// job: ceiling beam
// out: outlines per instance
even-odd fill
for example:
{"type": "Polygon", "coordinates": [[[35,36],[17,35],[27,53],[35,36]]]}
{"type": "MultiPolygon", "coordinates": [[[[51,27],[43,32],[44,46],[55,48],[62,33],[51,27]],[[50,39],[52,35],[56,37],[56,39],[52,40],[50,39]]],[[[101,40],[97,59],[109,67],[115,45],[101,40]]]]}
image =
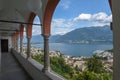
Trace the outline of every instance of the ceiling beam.
{"type": "Polygon", "coordinates": [[[12,30],[4,29],[0,29],[0,31],[20,31],[18,30],[12,30]]]}
{"type": "Polygon", "coordinates": [[[6,23],[10,23],[21,24],[28,24],[33,25],[42,26],[42,24],[29,23],[16,21],[10,21],[4,20],[0,20],[0,22],[6,23]]]}

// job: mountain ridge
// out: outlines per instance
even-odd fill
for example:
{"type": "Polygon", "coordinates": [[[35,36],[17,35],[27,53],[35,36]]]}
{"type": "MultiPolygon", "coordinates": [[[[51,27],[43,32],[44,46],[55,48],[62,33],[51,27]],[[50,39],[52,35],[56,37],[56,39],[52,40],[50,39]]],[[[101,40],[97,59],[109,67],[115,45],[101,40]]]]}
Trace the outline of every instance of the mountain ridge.
{"type": "MultiPolygon", "coordinates": [[[[100,27],[98,26],[94,27],[90,27],[78,28],[63,35],[54,35],[50,37],[50,42],[65,43],[102,43],[100,42],[107,43],[105,42],[111,43],[112,41],[112,31],[111,31],[109,26],[105,25],[107,26],[100,27]]],[[[32,37],[31,42],[43,42],[43,37],[40,35],[36,35],[32,37]]]]}
{"type": "Polygon", "coordinates": [[[91,43],[97,41],[95,42],[99,42],[102,41],[100,42],[106,41],[104,42],[108,41],[112,41],[112,32],[109,28],[109,26],[104,26],[102,27],[89,27],[79,28],[67,33],[56,40],[58,42],[63,42],[67,43],[65,42],[70,43],[91,43]]]}

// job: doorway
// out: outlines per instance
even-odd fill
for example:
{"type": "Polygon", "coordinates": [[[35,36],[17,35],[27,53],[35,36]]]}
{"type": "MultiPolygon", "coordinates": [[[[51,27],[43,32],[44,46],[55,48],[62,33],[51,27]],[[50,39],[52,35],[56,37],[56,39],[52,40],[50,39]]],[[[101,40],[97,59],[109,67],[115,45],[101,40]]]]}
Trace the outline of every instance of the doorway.
{"type": "Polygon", "coordinates": [[[8,39],[1,39],[1,52],[8,52],[8,39]]]}

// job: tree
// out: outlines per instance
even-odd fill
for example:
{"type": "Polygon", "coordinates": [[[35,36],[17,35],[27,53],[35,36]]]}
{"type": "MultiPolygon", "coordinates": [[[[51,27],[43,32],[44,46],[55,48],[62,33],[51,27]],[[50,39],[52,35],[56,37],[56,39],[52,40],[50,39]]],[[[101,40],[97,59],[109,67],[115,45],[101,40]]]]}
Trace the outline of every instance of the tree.
{"type": "Polygon", "coordinates": [[[44,64],[44,55],[42,54],[38,54],[40,55],[35,55],[31,57],[40,63],[43,64],[44,64]]]}
{"type": "Polygon", "coordinates": [[[77,64],[75,67],[76,74],[79,74],[80,70],[77,64]]]}
{"type": "Polygon", "coordinates": [[[61,57],[52,57],[50,58],[51,64],[51,66],[52,70],[63,76],[68,79],[72,78],[73,76],[73,70],[69,65],[65,63],[65,60],[61,57]]]}
{"type": "Polygon", "coordinates": [[[88,71],[84,71],[78,75],[77,76],[76,80],[99,80],[96,74],[96,73],[88,71]]]}
{"type": "Polygon", "coordinates": [[[92,56],[94,57],[89,58],[86,64],[87,66],[88,71],[94,72],[97,73],[101,73],[105,72],[104,66],[103,66],[102,62],[101,57],[99,57],[95,55],[92,56]]]}

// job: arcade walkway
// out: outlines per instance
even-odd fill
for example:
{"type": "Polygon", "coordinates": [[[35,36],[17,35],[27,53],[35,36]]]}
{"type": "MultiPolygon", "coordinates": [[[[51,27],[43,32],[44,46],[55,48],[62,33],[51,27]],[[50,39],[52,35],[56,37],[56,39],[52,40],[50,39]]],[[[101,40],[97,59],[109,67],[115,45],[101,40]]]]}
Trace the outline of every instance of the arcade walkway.
{"type": "Polygon", "coordinates": [[[0,76],[0,80],[32,80],[30,77],[23,69],[12,55],[13,54],[7,53],[2,53],[2,70],[0,76]]]}

